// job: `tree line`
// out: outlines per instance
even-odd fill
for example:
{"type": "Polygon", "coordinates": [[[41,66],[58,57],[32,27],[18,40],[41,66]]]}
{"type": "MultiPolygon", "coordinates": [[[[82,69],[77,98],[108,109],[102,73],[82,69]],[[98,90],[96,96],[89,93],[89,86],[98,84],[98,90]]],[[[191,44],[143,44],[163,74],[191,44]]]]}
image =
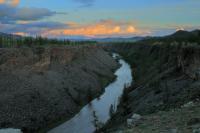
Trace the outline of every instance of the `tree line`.
{"type": "Polygon", "coordinates": [[[15,36],[11,35],[5,36],[6,35],[2,36],[0,34],[0,48],[11,48],[28,47],[40,46],[53,45],[82,45],[80,44],[85,45],[96,44],[96,42],[94,41],[71,41],[67,39],[63,39],[47,38],[39,36],[33,37],[27,37],[15,36]]]}

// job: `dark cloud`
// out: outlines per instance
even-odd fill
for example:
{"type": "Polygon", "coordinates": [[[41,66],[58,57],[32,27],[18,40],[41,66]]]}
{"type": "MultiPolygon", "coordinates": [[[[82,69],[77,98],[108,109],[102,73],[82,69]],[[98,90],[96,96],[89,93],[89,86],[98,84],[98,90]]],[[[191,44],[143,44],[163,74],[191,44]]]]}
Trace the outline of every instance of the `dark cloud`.
{"type": "Polygon", "coordinates": [[[92,6],[95,0],[73,0],[82,4],[82,6],[86,7],[84,6],[92,6]]]}
{"type": "Polygon", "coordinates": [[[15,21],[32,21],[39,20],[43,18],[57,14],[56,12],[48,10],[49,9],[41,8],[20,8],[4,4],[0,4],[0,22],[3,23],[15,23],[15,21]]]}
{"type": "Polygon", "coordinates": [[[67,28],[68,26],[67,24],[56,22],[31,22],[33,23],[19,24],[1,24],[0,22],[0,26],[1,32],[10,33],[22,32],[26,33],[30,35],[38,35],[44,33],[42,32],[47,32],[49,30],[56,29],[60,29],[67,28]]]}
{"type": "Polygon", "coordinates": [[[23,24],[23,26],[30,27],[47,28],[52,29],[59,29],[68,27],[68,25],[63,23],[57,22],[35,22],[31,23],[23,24]]]}
{"type": "Polygon", "coordinates": [[[38,20],[48,16],[51,16],[56,14],[57,13],[44,8],[21,8],[15,11],[17,12],[13,15],[11,16],[14,17],[15,19],[24,20],[38,20]]]}

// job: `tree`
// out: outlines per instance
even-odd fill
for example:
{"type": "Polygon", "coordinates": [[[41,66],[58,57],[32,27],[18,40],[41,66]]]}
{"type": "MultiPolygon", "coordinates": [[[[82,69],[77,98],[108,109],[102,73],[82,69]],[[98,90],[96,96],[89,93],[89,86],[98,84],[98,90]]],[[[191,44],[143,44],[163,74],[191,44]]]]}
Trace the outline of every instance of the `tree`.
{"type": "Polygon", "coordinates": [[[128,88],[125,87],[123,91],[123,92],[120,103],[122,104],[123,112],[124,112],[123,115],[126,115],[130,113],[131,111],[128,105],[129,98],[128,95],[128,88]]]}
{"type": "Polygon", "coordinates": [[[0,48],[4,47],[3,46],[3,39],[0,35],[0,48]]]}
{"type": "Polygon", "coordinates": [[[113,116],[115,112],[115,109],[112,103],[109,110],[109,113],[110,117],[114,117],[113,116]]]}
{"type": "Polygon", "coordinates": [[[93,124],[94,122],[94,126],[96,129],[96,133],[101,127],[102,129],[103,123],[99,121],[97,114],[96,116],[96,111],[93,111],[93,115],[94,119],[93,124]]]}

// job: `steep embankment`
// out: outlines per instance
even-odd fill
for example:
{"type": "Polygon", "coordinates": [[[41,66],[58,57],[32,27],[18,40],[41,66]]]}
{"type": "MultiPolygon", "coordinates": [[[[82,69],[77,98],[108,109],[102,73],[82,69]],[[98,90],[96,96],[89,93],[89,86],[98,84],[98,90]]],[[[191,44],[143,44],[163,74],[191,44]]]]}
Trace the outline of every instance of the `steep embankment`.
{"type": "MultiPolygon", "coordinates": [[[[198,98],[200,98],[200,56],[200,47],[196,41],[195,43],[195,39],[199,39],[199,35],[196,31],[191,33],[187,32],[190,36],[189,38],[185,37],[187,35],[181,36],[182,32],[178,32],[170,36],[162,38],[155,38],[142,41],[132,44],[116,44],[108,48],[117,51],[131,64],[133,70],[133,74],[135,79],[135,84],[130,88],[125,93],[118,111],[118,112],[105,129],[107,132],[113,130],[119,131],[119,127],[123,128],[127,128],[126,126],[127,119],[130,118],[133,113],[137,113],[142,115],[146,115],[157,112],[161,110],[168,110],[174,108],[178,108],[182,105],[190,101],[197,101],[198,98]],[[194,32],[197,36],[193,36],[194,32]],[[192,41],[190,40],[192,37],[192,41]]],[[[146,131],[141,130],[142,133],[146,131]]]]}
{"type": "Polygon", "coordinates": [[[64,47],[44,48],[40,47],[36,48],[4,49],[0,49],[0,122],[0,128],[12,127],[21,129],[25,132],[34,132],[47,127],[51,124],[61,120],[65,117],[65,120],[71,117],[85,104],[102,93],[104,86],[114,78],[113,71],[117,68],[117,64],[113,58],[106,52],[100,48],[83,46],[84,47],[80,47],[64,47]]]}

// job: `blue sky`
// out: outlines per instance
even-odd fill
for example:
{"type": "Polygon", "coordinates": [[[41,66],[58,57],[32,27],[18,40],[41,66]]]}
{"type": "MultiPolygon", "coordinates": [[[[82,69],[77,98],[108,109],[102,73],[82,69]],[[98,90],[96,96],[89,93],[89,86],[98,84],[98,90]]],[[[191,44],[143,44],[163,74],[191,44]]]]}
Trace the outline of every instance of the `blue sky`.
{"type": "Polygon", "coordinates": [[[89,37],[128,36],[163,35],[169,34],[176,31],[178,29],[184,29],[188,30],[199,29],[200,19],[200,1],[198,0],[134,0],[0,0],[0,17],[0,25],[2,32],[6,32],[24,35],[34,35],[38,34],[43,36],[54,37],[84,36],[89,37]],[[8,14],[9,12],[13,13],[8,14]]]}

